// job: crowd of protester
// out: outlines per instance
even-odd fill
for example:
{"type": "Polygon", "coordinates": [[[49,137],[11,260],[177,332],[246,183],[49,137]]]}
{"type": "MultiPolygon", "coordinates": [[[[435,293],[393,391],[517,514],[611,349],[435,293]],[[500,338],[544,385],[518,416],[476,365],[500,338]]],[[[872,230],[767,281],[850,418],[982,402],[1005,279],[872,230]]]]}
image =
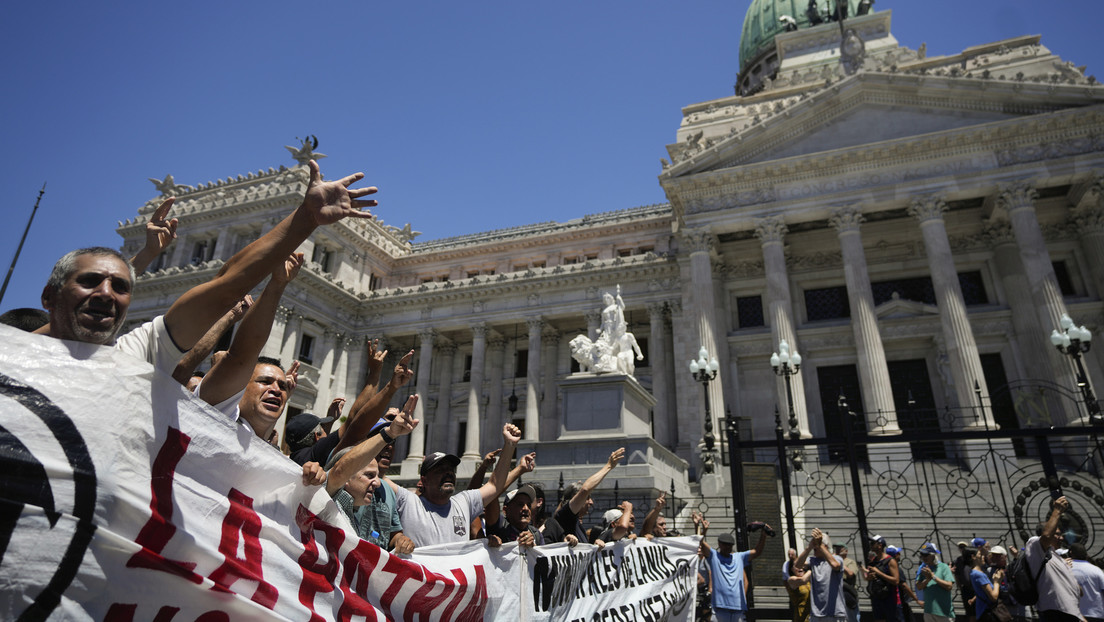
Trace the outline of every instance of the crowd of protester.
{"type": "MultiPolygon", "coordinates": [[[[396,441],[420,424],[413,416],[420,396],[410,395],[400,409],[388,407],[412,377],[413,349],[402,356],[386,382],[381,382],[386,352],[373,340],[367,344],[368,377],[347,413],[344,397],[334,400],[324,417],[305,412],[289,419],[281,438],[276,426],[298,381],[298,366],[261,356],[284,291],[305,262],[296,249],[315,229],[348,218],[369,218],[374,188],[350,189],[363,177],[360,173],[325,182],[313,160],[303,203],[281,223],[229,259],[214,278],[184,293],[164,314],[120,337],[136,278],[176,237],[178,219],[168,217],[174,199],[167,199],[149,218],[146,247],[133,259],[99,246],[66,253],[56,264],[41,295],[44,311],[17,308],[0,316],[0,322],[56,338],[106,345],[146,360],[221,413],[288,455],[301,468],[304,484],[324,487],[360,537],[401,555],[420,547],[484,537],[492,547],[512,541],[526,547],[563,542],[573,546],[585,541],[601,547],[624,539],[676,537],[664,514],[666,495],[660,493],[637,529],[635,506],[626,500],[602,513],[597,525],[585,529],[595,505],[592,493],[625,458],[624,447],[613,451],[604,465],[586,479],[566,486],[556,507],[548,512],[544,488],[534,483],[513,484],[536,467],[535,453],[513,458],[521,430],[509,423],[502,427],[502,448],[484,456],[464,491],[457,490],[458,456],[440,451],[429,452],[420,465],[418,485],[409,490],[388,477],[396,441]],[[227,351],[211,353],[226,331],[240,324],[227,351]],[[257,300],[248,293],[268,278],[257,300]],[[212,364],[205,374],[196,371],[209,357],[212,364]]],[[[814,528],[803,551],[790,549],[782,572],[795,622],[858,622],[861,615],[875,622],[912,622],[912,616],[928,622],[947,622],[961,612],[972,622],[1021,622],[1029,618],[1029,604],[1043,620],[1104,622],[1104,572],[1088,561],[1083,544],[1064,544],[1057,524],[1070,505],[1063,496],[1054,502],[1052,514],[1023,548],[992,546],[982,538],[959,543],[960,555],[950,566],[936,545],[929,542],[914,553],[922,560],[914,577],[906,577],[897,559],[904,553],[879,536],[870,537],[871,558],[858,565],[841,543],[833,546],[828,533],[814,528]],[[1037,603],[1017,602],[1008,574],[1021,556],[1038,592],[1037,603]],[[953,599],[956,589],[962,598],[957,612],[953,599]]],[[[759,522],[747,526],[760,537],[749,551],[736,551],[732,534],[720,534],[715,549],[707,542],[708,519],[694,512],[694,531],[703,537],[699,548],[701,593],[710,595],[698,610],[719,620],[743,620],[748,610],[748,564],[762,553],[771,526],[759,522]]]]}

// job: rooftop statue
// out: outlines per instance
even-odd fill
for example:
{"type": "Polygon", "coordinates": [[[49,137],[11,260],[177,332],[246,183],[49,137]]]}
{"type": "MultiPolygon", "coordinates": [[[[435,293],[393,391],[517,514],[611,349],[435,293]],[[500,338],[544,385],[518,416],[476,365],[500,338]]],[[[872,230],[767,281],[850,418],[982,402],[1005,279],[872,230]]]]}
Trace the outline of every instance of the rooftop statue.
{"type": "Polygon", "coordinates": [[[579,363],[581,371],[596,373],[620,373],[633,377],[635,370],[635,360],[643,360],[643,355],[634,335],[627,330],[627,324],[624,317],[624,303],[619,284],[615,295],[607,292],[602,295],[605,305],[601,313],[602,321],[597,338],[593,341],[585,335],[580,335],[571,340],[570,347],[573,358],[579,363]]]}

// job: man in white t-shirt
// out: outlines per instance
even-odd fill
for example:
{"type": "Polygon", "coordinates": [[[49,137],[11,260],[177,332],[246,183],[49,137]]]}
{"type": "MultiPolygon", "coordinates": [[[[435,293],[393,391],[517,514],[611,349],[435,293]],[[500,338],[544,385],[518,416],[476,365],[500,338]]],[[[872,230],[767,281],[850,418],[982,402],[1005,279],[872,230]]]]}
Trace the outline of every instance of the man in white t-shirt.
{"type": "Polygon", "coordinates": [[[1039,597],[1036,608],[1044,622],[1075,622],[1081,618],[1079,607],[1080,587],[1072,570],[1055,551],[1062,543],[1062,536],[1059,532],[1059,525],[1062,514],[1069,510],[1070,505],[1065,496],[1054,499],[1048,520],[1037,528],[1037,536],[1029,539],[1024,548],[1031,576],[1039,575],[1037,586],[1039,597]],[[1043,562],[1047,567],[1040,572],[1043,562]]]}
{"type": "Polygon", "coordinates": [[[470,540],[469,529],[473,519],[483,513],[484,506],[498,497],[504,488],[516,446],[521,437],[520,430],[511,423],[503,426],[503,446],[490,481],[479,488],[456,493],[456,468],[461,459],[453,455],[437,452],[426,455],[420,469],[424,493],[420,496],[387,480],[395,490],[400,518],[405,535],[411,539],[416,547],[470,540]]]}
{"type": "MultiPolygon", "coordinates": [[[[371,218],[371,213],[359,208],[375,206],[376,201],[359,198],[376,192],[375,187],[349,190],[348,186],[364,177],[359,173],[334,181],[322,181],[318,165],[311,160],[309,164],[309,181],[302,204],[274,228],[231,258],[214,278],[189,290],[176,300],[165,314],[114,341],[125,321],[135,278],[134,269],[128,260],[114,249],[99,247],[80,249],[66,254],[55,265],[41,296],[43,306],[50,314],[50,322],[45,332],[55,338],[107,345],[115,343],[117,348],[149,362],[164,373],[172,374],[179,359],[206,333],[209,328],[302,243],[319,226],[330,224],[347,217],[371,218]]],[[[175,236],[175,221],[164,221],[174,200],[169,198],[153,213],[147,229],[147,247],[165,248],[175,236]]],[[[144,250],[134,260],[149,263],[144,250]]]]}

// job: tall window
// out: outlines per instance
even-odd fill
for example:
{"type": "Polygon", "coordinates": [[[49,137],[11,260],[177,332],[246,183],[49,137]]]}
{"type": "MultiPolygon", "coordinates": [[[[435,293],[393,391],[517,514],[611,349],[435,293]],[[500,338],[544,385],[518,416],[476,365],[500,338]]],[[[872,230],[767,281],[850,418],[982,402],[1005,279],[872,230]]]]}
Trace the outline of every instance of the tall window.
{"type": "Polygon", "coordinates": [[[849,304],[845,285],[834,287],[804,290],[807,319],[811,321],[844,318],[850,318],[849,304]]]}
{"type": "MultiPolygon", "coordinates": [[[[926,361],[922,359],[891,361],[887,363],[894,402],[899,427],[905,432],[931,432],[940,430],[940,414],[936,407],[926,361]]],[[[947,454],[943,442],[914,442],[909,444],[914,459],[945,459],[947,454]]]]}
{"type": "Polygon", "coordinates": [[[737,321],[737,326],[742,329],[744,328],[761,327],[765,325],[765,321],[761,296],[757,295],[756,296],[736,297],[737,321]]]}
{"type": "Polygon", "coordinates": [[[301,338],[300,346],[297,358],[300,361],[311,365],[313,361],[313,351],[315,339],[312,335],[304,334],[301,338]]]}
{"type": "MultiPolygon", "coordinates": [[[[845,427],[850,419],[854,438],[858,441],[865,438],[866,432],[865,418],[857,369],[855,365],[819,366],[817,372],[824,426],[827,438],[844,440],[845,436],[845,427]],[[841,412],[838,404],[841,393],[846,397],[848,411],[856,413],[856,417],[852,420],[846,412],[841,412]]],[[[834,462],[843,462],[847,460],[847,448],[845,443],[828,444],[828,460],[834,462]]],[[[856,446],[856,460],[867,463],[868,457],[865,445],[856,446]]],[[[783,412],[783,420],[787,416],[783,412]]]]}
{"type": "Polygon", "coordinates": [[[312,255],[312,262],[317,263],[323,272],[330,272],[332,256],[332,252],[324,247],[317,245],[314,248],[312,255]]]}

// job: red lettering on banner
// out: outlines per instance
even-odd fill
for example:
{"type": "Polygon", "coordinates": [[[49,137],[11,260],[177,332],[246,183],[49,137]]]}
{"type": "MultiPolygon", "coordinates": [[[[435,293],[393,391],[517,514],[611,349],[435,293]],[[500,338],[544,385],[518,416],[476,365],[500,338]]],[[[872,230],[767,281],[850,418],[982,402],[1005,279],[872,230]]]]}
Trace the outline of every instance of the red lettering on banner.
{"type": "Polygon", "coordinates": [[[296,523],[301,532],[301,539],[305,550],[298,560],[303,572],[303,578],[299,591],[299,601],[311,611],[311,622],[323,622],[324,618],[316,613],[314,607],[315,596],[320,593],[333,591],[339,568],[338,551],[345,538],[344,531],[321,520],[301,504],[296,513],[296,523]],[[319,552],[314,533],[316,529],[322,532],[325,536],[328,558],[325,564],[318,565],[319,552]]]}
{"type": "MultiPolygon", "coordinates": [[[[476,565],[474,569],[476,581],[473,594],[467,605],[460,613],[457,618],[457,622],[474,622],[483,621],[488,601],[486,573],[483,565],[476,565]]],[[[467,587],[467,577],[458,569],[453,571],[462,585],[467,587]]]]}
{"type": "MultiPolygon", "coordinates": [[[[406,605],[407,612],[428,613],[436,609],[450,597],[457,585],[447,577],[429,570],[425,568],[425,583],[417,589],[406,605]],[[431,595],[434,590],[439,590],[439,593],[431,595]]],[[[451,610],[455,608],[455,603],[450,603],[450,607],[446,609],[441,617],[442,621],[450,619],[451,610]]]]}
{"type": "Polygon", "coordinates": [[[278,596],[277,588],[263,579],[262,550],[260,539],[261,523],[260,518],[253,509],[253,500],[235,488],[231,488],[228,497],[230,504],[229,510],[223,521],[221,538],[218,549],[225,556],[225,561],[209,577],[216,585],[214,589],[231,593],[230,587],[239,579],[246,579],[258,582],[258,586],[252,597],[253,601],[271,610],[275,606],[278,596]],[[244,557],[238,558],[239,540],[239,532],[243,539],[244,557]]]}
{"type": "Polygon", "coordinates": [[[168,559],[162,555],[163,549],[175,534],[176,526],[171,522],[174,511],[172,492],[175,470],[190,442],[190,437],[175,428],[169,427],[166,439],[153,462],[151,473],[151,515],[137,536],[135,543],[143,547],[128,560],[127,567],[157,570],[176,575],[196,584],[202,583],[202,577],[194,572],[195,563],[168,559]]]}
{"type": "Polygon", "coordinates": [[[370,576],[379,562],[381,551],[380,547],[362,539],[357,545],[346,557],[343,562],[343,569],[340,586],[344,596],[343,602],[338,612],[338,619],[344,622],[349,621],[353,615],[363,615],[369,620],[378,620],[375,607],[360,595],[367,593],[370,576]]]}
{"type": "MultiPolygon", "coordinates": [[[[383,567],[380,571],[395,575],[390,585],[381,597],[381,607],[390,619],[398,619],[392,609],[393,601],[407,581],[412,580],[422,582],[424,568],[417,564],[389,555],[383,567]]],[[[407,607],[413,606],[408,601],[407,607]]]]}

